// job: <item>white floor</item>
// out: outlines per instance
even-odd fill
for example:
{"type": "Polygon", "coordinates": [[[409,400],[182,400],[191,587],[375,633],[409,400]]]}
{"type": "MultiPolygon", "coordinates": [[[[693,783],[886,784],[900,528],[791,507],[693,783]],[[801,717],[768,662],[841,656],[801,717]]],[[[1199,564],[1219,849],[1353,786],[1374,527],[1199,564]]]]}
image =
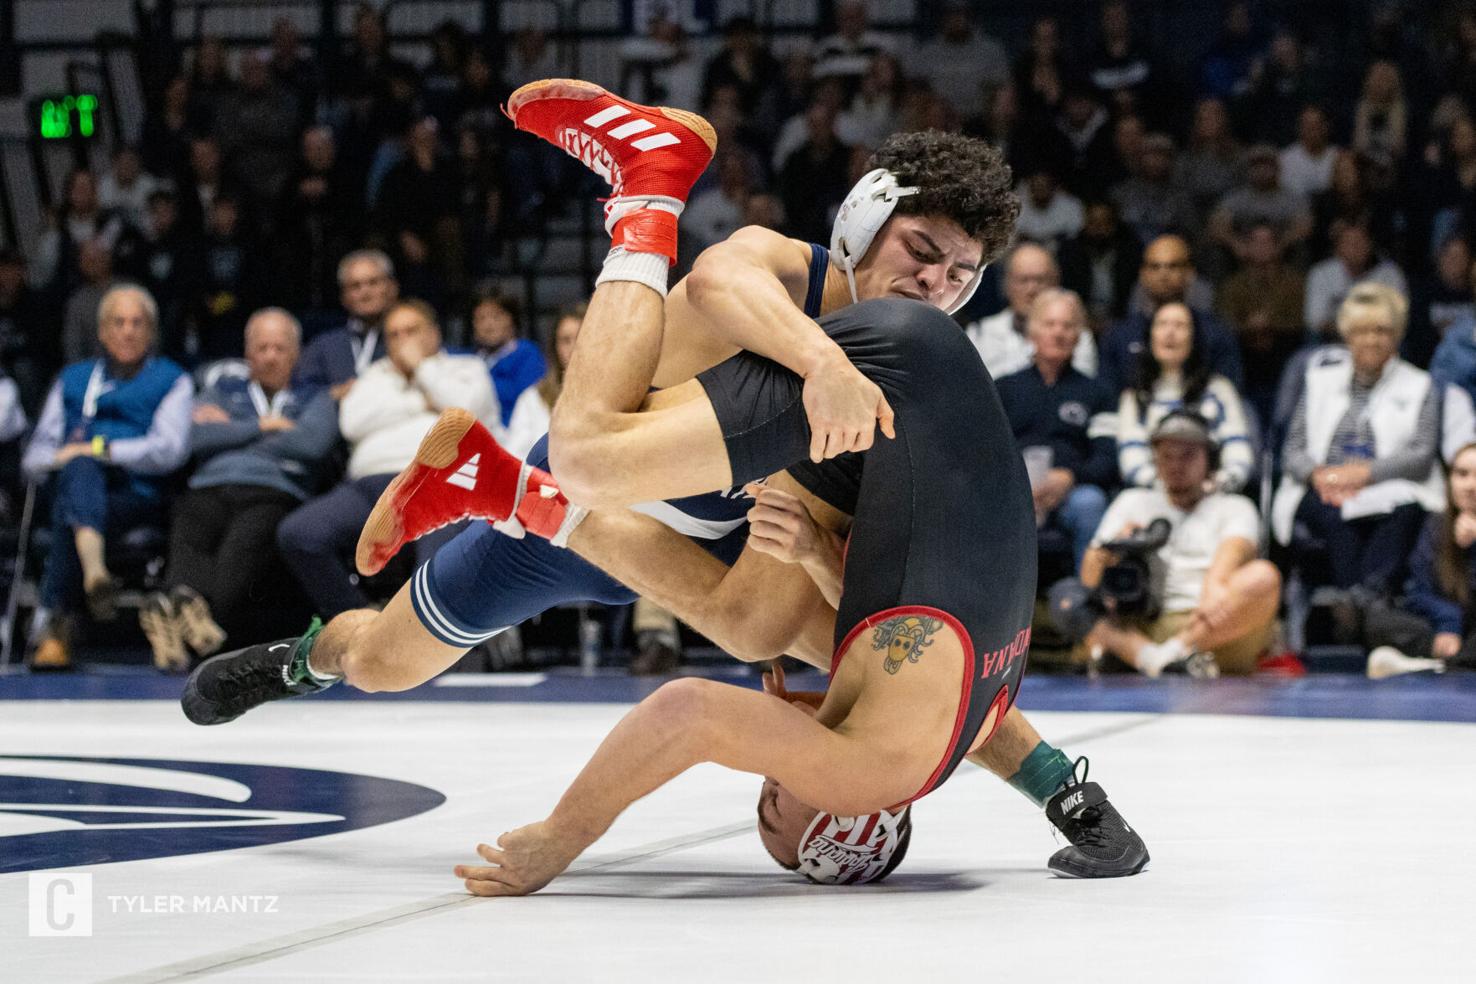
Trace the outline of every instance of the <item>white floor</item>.
{"type": "MultiPolygon", "coordinates": [[[[1095,883],[1056,879],[1043,866],[1057,845],[1043,816],[1010,788],[970,766],[916,808],[912,853],[888,883],[867,889],[820,889],[780,870],[764,855],[752,827],[758,780],[710,767],[695,770],[633,808],[571,874],[529,899],[479,900],[464,895],[450,868],[475,859],[474,844],[542,815],[624,708],[616,705],[326,702],[274,705],[217,730],[190,728],[171,702],[0,702],[0,754],[81,755],[241,762],[356,772],[417,783],[445,793],[445,805],[397,823],[276,846],[93,866],[94,922],[90,939],[28,936],[28,873],[0,875],[0,982],[405,980],[650,981],[1288,981],[1476,981],[1469,927],[1476,905],[1476,855],[1469,830],[1476,807],[1476,725],[1216,716],[1040,713],[1032,716],[1048,739],[1092,759],[1092,773],[1148,843],[1154,860],[1140,877],[1095,883]],[[112,913],[107,896],[193,896],[276,897],[275,913],[112,913]]],[[[0,837],[37,820],[0,811],[0,837]]]]}

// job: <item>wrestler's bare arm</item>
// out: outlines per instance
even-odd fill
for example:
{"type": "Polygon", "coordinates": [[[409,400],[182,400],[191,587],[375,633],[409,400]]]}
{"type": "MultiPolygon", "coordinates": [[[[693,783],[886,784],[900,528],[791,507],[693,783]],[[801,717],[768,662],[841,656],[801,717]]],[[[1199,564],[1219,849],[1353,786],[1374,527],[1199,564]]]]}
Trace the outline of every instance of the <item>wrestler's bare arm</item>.
{"type": "Polygon", "coordinates": [[[802,310],[809,287],[809,246],[768,230],[742,229],[728,240],[705,249],[694,265],[693,272],[672,286],[665,304],[665,325],[662,348],[654,384],[665,389],[692,378],[752,345],[766,351],[786,344],[819,348],[815,335],[834,345],[802,310]],[[753,303],[732,305],[725,286],[712,286],[715,270],[725,284],[740,284],[753,303]],[[697,290],[691,289],[695,274],[697,290]]]}
{"type": "Polygon", "coordinates": [[[876,428],[846,434],[839,446],[832,435],[827,445],[825,433],[854,400],[865,400],[886,435],[894,436],[891,410],[879,389],[856,370],[840,347],[799,308],[808,288],[810,247],[762,227],[746,227],[700,254],[691,272],[672,291],[665,308],[667,336],[655,382],[657,386],[681,382],[741,351],[750,351],[783,365],[805,380],[804,402],[815,438],[810,455],[815,462],[845,450],[863,450],[871,445],[876,428]]]}
{"type": "Polygon", "coordinates": [[[690,678],[665,685],[627,714],[609,735],[545,821],[503,834],[496,847],[480,844],[477,850],[488,866],[458,866],[454,871],[476,895],[523,895],[542,888],[599,838],[628,806],[699,763],[711,762],[744,772],[773,777],[807,803],[839,815],[857,815],[892,806],[914,791],[902,753],[880,737],[849,734],[844,724],[830,731],[808,714],[777,697],[713,681],[690,678]]]}
{"type": "Polygon", "coordinates": [[[785,474],[770,480],[767,487],[752,483],[748,488],[756,503],[749,513],[750,534],[746,549],[763,553],[785,564],[798,565],[810,578],[832,609],[838,610],[842,593],[845,541],[839,532],[849,528],[851,519],[809,494],[785,474]]]}
{"type": "Polygon", "coordinates": [[[751,662],[766,660],[787,652],[821,669],[829,669],[835,614],[805,570],[745,548],[731,569],[686,537],[646,515],[623,510],[595,510],[584,521],[570,539],[570,549],[643,596],[664,607],[738,659],[751,662]]]}

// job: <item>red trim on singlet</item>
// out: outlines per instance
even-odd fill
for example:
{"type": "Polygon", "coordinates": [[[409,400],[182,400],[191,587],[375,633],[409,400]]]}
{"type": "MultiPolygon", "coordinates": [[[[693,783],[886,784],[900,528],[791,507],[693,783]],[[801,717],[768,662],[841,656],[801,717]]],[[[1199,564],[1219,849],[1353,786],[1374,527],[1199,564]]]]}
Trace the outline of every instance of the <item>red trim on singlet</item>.
{"type": "Polygon", "coordinates": [[[989,732],[977,745],[981,747],[993,738],[1001,725],[1005,716],[1009,710],[1011,702],[1009,684],[1004,684],[992,703],[990,710],[986,712],[985,721],[991,714],[995,715],[994,723],[989,732]]]}
{"type": "MultiPolygon", "coordinates": [[[[910,605],[887,609],[867,617],[849,631],[833,655],[830,672],[832,679],[846,652],[861,632],[897,615],[924,615],[940,619],[956,633],[961,641],[964,657],[962,692],[951,738],[940,763],[919,791],[892,809],[911,803],[929,792],[947,767],[959,742],[969,709],[974,681],[975,656],[971,638],[957,618],[942,610],[928,606],[910,605]]],[[[996,729],[1003,714],[996,721],[996,729]]]]}

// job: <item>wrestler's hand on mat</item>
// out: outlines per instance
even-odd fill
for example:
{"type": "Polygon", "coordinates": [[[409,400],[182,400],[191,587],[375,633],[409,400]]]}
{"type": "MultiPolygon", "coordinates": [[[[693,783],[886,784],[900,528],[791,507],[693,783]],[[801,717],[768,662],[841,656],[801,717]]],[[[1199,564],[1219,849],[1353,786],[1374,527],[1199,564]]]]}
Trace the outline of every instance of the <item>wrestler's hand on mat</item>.
{"type": "Polygon", "coordinates": [[[816,368],[804,375],[803,401],[811,431],[810,459],[817,463],[848,451],[863,451],[872,446],[878,425],[888,438],[895,438],[892,410],[878,386],[865,377],[837,349],[834,357],[829,357],[816,368]]]}
{"type": "Polygon", "coordinates": [[[454,870],[456,876],[463,879],[469,893],[480,896],[516,896],[532,894],[546,885],[565,870],[582,851],[584,846],[569,843],[556,836],[546,821],[528,825],[503,834],[498,838],[497,847],[479,843],[476,850],[489,866],[458,865],[454,870]]]}

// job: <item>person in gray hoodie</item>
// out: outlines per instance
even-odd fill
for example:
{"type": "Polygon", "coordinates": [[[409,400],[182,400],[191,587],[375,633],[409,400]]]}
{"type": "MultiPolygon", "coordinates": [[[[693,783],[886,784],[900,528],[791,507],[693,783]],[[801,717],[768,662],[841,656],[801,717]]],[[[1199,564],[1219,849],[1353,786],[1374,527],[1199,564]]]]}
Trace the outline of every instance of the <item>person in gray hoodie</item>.
{"type": "Polygon", "coordinates": [[[203,658],[219,649],[227,635],[221,624],[235,625],[248,601],[248,590],[272,559],[277,525],[282,518],[317,491],[337,437],[337,407],[327,390],[296,390],[289,384],[300,352],[301,329],[296,319],[282,308],[265,308],[254,313],[245,327],[245,352],[249,378],[223,376],[197,398],[189,442],[197,468],[174,510],[167,567],[166,592],[152,593],[140,611],[140,624],[153,649],[155,665],[163,670],[187,669],[190,649],[203,658]]]}

